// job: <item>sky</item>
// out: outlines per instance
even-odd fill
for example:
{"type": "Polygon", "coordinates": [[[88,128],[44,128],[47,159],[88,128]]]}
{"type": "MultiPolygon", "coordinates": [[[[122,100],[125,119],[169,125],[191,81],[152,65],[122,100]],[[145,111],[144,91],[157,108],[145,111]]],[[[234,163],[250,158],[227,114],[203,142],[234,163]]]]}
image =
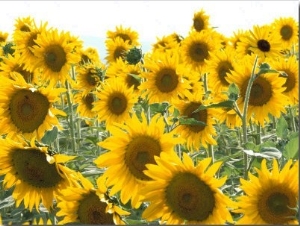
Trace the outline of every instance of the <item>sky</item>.
{"type": "Polygon", "coordinates": [[[139,39],[142,44],[142,50],[147,51],[155,43],[158,38],[175,32],[184,36],[187,35],[191,26],[194,13],[203,9],[209,17],[209,22],[211,26],[216,27],[217,31],[228,37],[239,29],[250,29],[255,25],[261,25],[273,22],[275,18],[284,17],[293,17],[297,22],[299,15],[299,0],[277,1],[217,1],[213,0],[207,1],[126,1],[121,1],[0,1],[0,31],[5,32],[12,33],[17,18],[30,16],[34,18],[38,25],[41,22],[48,22],[48,27],[54,27],[60,30],[68,31],[75,36],[79,36],[84,43],[84,47],[95,47],[101,55],[105,54],[105,46],[104,41],[108,30],[114,31],[117,26],[129,27],[133,30],[137,31],[139,35],[139,39]]]}

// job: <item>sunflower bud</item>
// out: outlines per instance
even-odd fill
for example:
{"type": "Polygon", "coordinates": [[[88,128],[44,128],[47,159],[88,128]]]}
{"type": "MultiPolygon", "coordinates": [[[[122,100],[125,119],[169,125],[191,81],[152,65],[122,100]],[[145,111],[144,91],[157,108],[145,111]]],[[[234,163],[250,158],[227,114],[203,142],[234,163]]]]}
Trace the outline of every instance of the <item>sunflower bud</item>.
{"type": "Polygon", "coordinates": [[[141,61],[143,55],[142,54],[142,50],[135,47],[133,47],[133,48],[126,52],[125,57],[126,60],[129,64],[134,65],[141,61]]]}

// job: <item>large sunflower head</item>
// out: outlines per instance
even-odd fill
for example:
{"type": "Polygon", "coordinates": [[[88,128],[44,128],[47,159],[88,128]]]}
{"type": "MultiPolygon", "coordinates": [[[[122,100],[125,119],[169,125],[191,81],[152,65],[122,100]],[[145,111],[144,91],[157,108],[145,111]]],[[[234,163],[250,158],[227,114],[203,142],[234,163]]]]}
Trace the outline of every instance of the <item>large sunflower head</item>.
{"type": "Polygon", "coordinates": [[[206,72],[206,65],[207,67],[206,61],[210,59],[211,55],[210,52],[212,52],[216,49],[220,49],[221,45],[222,44],[218,41],[220,40],[215,41],[211,38],[211,34],[212,34],[210,30],[208,31],[204,30],[206,31],[198,32],[190,32],[190,33],[181,43],[180,49],[181,57],[184,63],[191,66],[193,70],[203,73],[206,72]]]}
{"type": "Polygon", "coordinates": [[[128,41],[129,45],[134,46],[139,46],[140,44],[138,40],[139,36],[139,34],[135,31],[131,30],[131,28],[130,27],[126,28],[122,28],[124,27],[121,25],[120,26],[116,26],[116,27],[115,31],[107,31],[107,39],[111,39],[113,40],[117,38],[117,37],[121,38],[124,42],[128,41]]]}
{"type": "Polygon", "coordinates": [[[277,34],[279,34],[281,42],[282,48],[282,49],[286,49],[290,50],[294,44],[298,43],[299,34],[298,32],[299,26],[295,19],[291,17],[281,17],[279,18],[274,20],[274,21],[271,25],[273,28],[273,32],[277,34]]]}
{"type": "Polygon", "coordinates": [[[193,26],[192,24],[191,30],[193,30],[199,32],[203,30],[208,29],[210,25],[209,22],[209,16],[207,15],[203,9],[201,9],[201,10],[194,13],[193,22],[193,26]]]}
{"type": "Polygon", "coordinates": [[[245,195],[238,197],[238,204],[239,209],[235,210],[235,212],[243,214],[241,218],[236,222],[239,224],[270,224],[277,225],[292,224],[299,225],[297,218],[295,209],[298,204],[298,192],[299,184],[298,179],[299,175],[298,166],[298,160],[293,164],[292,160],[287,161],[282,169],[280,170],[276,159],[273,160],[273,169],[271,170],[267,169],[266,159],[263,159],[261,165],[261,169],[256,169],[258,176],[249,173],[249,180],[240,179],[241,185],[241,189],[244,191],[245,195]]]}
{"type": "Polygon", "coordinates": [[[7,134],[8,137],[18,137],[23,136],[28,139],[35,137],[39,140],[41,139],[46,131],[52,129],[54,125],[61,129],[61,127],[56,115],[67,115],[63,111],[56,109],[53,105],[59,98],[59,94],[65,90],[62,88],[42,87],[35,88],[33,85],[27,83],[20,74],[14,72],[15,80],[7,79],[0,90],[0,112],[1,118],[0,120],[1,134],[7,134]]]}
{"type": "Polygon", "coordinates": [[[12,196],[16,201],[16,206],[19,206],[22,201],[24,201],[24,206],[31,211],[34,207],[38,210],[40,202],[49,210],[52,206],[53,202],[60,190],[69,186],[76,184],[74,172],[62,164],[75,158],[75,156],[68,156],[60,154],[55,154],[53,155],[49,154],[47,147],[40,147],[36,146],[34,140],[31,140],[30,145],[25,143],[24,140],[21,142],[17,142],[7,138],[5,139],[0,139],[1,150],[0,155],[0,163],[1,167],[0,171],[0,175],[4,175],[4,188],[8,189],[15,186],[12,196]]]}
{"type": "Polygon", "coordinates": [[[171,102],[179,97],[183,97],[189,94],[188,89],[191,89],[190,82],[188,79],[189,75],[189,72],[186,67],[182,64],[180,64],[179,53],[170,51],[163,53],[156,53],[152,54],[145,58],[145,68],[148,70],[140,75],[146,80],[139,86],[140,91],[145,91],[143,95],[148,95],[149,103],[162,102],[171,102]]]}
{"type": "Polygon", "coordinates": [[[212,108],[209,108],[195,112],[201,105],[207,105],[210,103],[206,100],[204,100],[204,93],[198,90],[191,94],[185,101],[179,100],[174,102],[174,106],[179,110],[179,116],[183,118],[191,118],[201,122],[198,124],[193,125],[187,124],[180,124],[176,127],[174,131],[186,140],[186,145],[191,151],[200,150],[201,145],[206,148],[207,144],[216,145],[217,143],[213,137],[216,136],[216,132],[214,126],[213,126],[215,122],[213,118],[217,110],[212,108]]]}
{"type": "MultiPolygon", "coordinates": [[[[64,218],[58,224],[67,224],[72,223],[106,225],[110,225],[117,224],[115,225],[125,224],[122,220],[120,215],[128,215],[129,213],[123,210],[114,204],[111,203],[108,198],[102,199],[108,196],[102,192],[98,189],[96,189],[92,183],[88,179],[83,177],[80,173],[77,173],[77,177],[80,185],[76,187],[68,187],[67,189],[63,189],[58,197],[58,205],[59,210],[56,215],[64,218]]],[[[100,177],[97,182],[102,183],[103,180],[100,177]]]]}
{"type": "Polygon", "coordinates": [[[33,66],[35,68],[40,68],[42,71],[44,81],[50,81],[50,83],[54,85],[58,82],[64,83],[67,79],[72,80],[69,76],[69,72],[72,66],[80,61],[80,54],[74,49],[81,46],[81,41],[75,40],[71,36],[69,32],[59,32],[56,28],[48,31],[44,32],[38,35],[35,41],[36,45],[31,49],[36,57],[37,57],[36,62],[33,66]]]}
{"type": "Polygon", "coordinates": [[[146,169],[145,165],[149,163],[154,163],[154,156],[159,156],[160,153],[173,151],[175,145],[181,142],[179,138],[175,138],[173,133],[165,133],[165,125],[162,117],[155,115],[147,124],[147,119],[143,113],[141,122],[136,115],[134,115],[126,121],[126,125],[121,125],[110,128],[111,136],[98,144],[105,149],[110,150],[106,153],[101,155],[95,160],[95,164],[99,167],[107,167],[104,176],[107,177],[107,186],[111,188],[110,195],[113,195],[120,191],[120,199],[123,204],[126,204],[130,199],[132,208],[138,208],[141,204],[140,200],[142,196],[139,193],[140,188],[144,186],[144,182],[151,179],[142,172],[146,169]]]}
{"type": "Polygon", "coordinates": [[[127,51],[131,49],[131,45],[129,44],[129,40],[124,41],[121,37],[117,37],[114,39],[106,39],[105,43],[107,52],[105,59],[107,62],[109,64],[113,62],[116,62],[117,59],[120,58],[123,60],[125,60],[125,55],[127,51]]]}
{"type": "Polygon", "coordinates": [[[286,88],[283,93],[289,98],[291,105],[295,105],[299,103],[299,61],[298,61],[296,56],[291,56],[287,58],[286,57],[282,57],[275,59],[273,59],[270,63],[274,69],[275,69],[281,73],[284,73],[285,76],[281,75],[278,75],[283,77],[285,81],[284,85],[282,86],[286,88]]]}
{"type": "Polygon", "coordinates": [[[127,120],[130,115],[129,114],[132,110],[133,105],[137,102],[138,97],[133,93],[133,87],[129,88],[124,83],[120,78],[113,78],[109,79],[106,79],[104,82],[96,92],[97,100],[94,104],[93,111],[97,113],[99,121],[106,121],[106,126],[109,126],[116,122],[121,123],[127,120]]]}
{"type": "Polygon", "coordinates": [[[232,222],[231,214],[227,208],[234,204],[227,196],[223,194],[219,188],[225,183],[226,177],[219,179],[213,177],[221,166],[222,162],[215,163],[208,167],[211,161],[211,158],[204,159],[195,165],[192,159],[184,152],[182,161],[174,151],[170,153],[161,153],[160,157],[155,156],[156,165],[152,164],[146,164],[147,169],[143,172],[153,180],[146,183],[146,186],[139,192],[144,195],[143,201],[147,201],[151,203],[143,213],[142,217],[150,221],[159,219],[162,224],[171,224],[175,225],[180,224],[224,224],[227,222],[232,222]]]}
{"type": "Polygon", "coordinates": [[[263,25],[265,26],[253,26],[253,29],[250,30],[250,35],[246,37],[241,37],[241,42],[243,42],[248,45],[248,49],[252,51],[255,54],[259,56],[262,60],[266,58],[267,57],[271,58],[280,56],[281,47],[281,43],[279,35],[273,32],[272,31],[271,27],[267,25],[263,25]]]}
{"type": "MultiPolygon", "coordinates": [[[[269,114],[273,115],[274,117],[278,118],[282,112],[285,112],[285,107],[288,103],[288,100],[283,93],[286,88],[282,86],[285,82],[285,78],[279,77],[277,73],[267,73],[265,74],[261,74],[255,79],[251,88],[249,101],[248,105],[247,120],[248,120],[253,116],[254,123],[258,123],[262,126],[266,125],[264,124],[269,121],[269,114]]],[[[233,71],[227,77],[228,82],[236,84],[239,88],[240,92],[240,96],[237,102],[240,109],[244,109],[244,102],[246,91],[252,71],[254,61],[254,57],[250,57],[248,58],[244,58],[244,64],[242,64],[233,71]]],[[[254,73],[258,73],[258,68],[256,68],[254,73]]]]}

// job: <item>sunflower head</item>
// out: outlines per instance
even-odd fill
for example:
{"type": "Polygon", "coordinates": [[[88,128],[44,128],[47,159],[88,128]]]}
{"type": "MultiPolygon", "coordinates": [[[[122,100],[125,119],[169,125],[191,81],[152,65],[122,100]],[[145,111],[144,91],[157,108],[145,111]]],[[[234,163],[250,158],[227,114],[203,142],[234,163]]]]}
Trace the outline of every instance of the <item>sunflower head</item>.
{"type": "Polygon", "coordinates": [[[131,27],[125,28],[121,25],[120,26],[116,26],[116,27],[115,31],[107,31],[107,39],[111,39],[113,40],[117,38],[117,37],[121,38],[124,42],[128,41],[129,45],[134,46],[140,45],[139,44],[138,40],[139,34],[135,31],[131,30],[131,27]]]}
{"type": "Polygon", "coordinates": [[[193,20],[193,24],[191,28],[191,30],[195,30],[195,31],[199,32],[203,30],[208,29],[209,25],[209,16],[207,15],[203,9],[201,9],[201,10],[195,13],[194,14],[193,20]]]}
{"type": "Polygon", "coordinates": [[[140,192],[146,196],[142,199],[151,203],[143,213],[142,217],[148,220],[154,220],[159,219],[161,223],[170,224],[181,224],[185,223],[196,224],[222,224],[227,221],[232,221],[231,216],[227,208],[232,204],[232,201],[217,188],[225,184],[226,178],[218,179],[214,178],[214,175],[221,165],[221,162],[216,163],[207,168],[212,159],[205,159],[194,165],[194,162],[189,155],[183,152],[183,161],[173,152],[171,153],[162,153],[159,157],[155,157],[157,165],[147,164],[147,170],[145,170],[145,174],[152,178],[140,192]]]}
{"type": "Polygon", "coordinates": [[[9,34],[10,33],[0,31],[0,45],[1,45],[6,42],[7,42],[7,41],[9,34]]]}
{"type": "Polygon", "coordinates": [[[75,173],[61,164],[76,157],[57,154],[50,155],[47,147],[38,147],[32,138],[30,145],[23,140],[18,142],[6,138],[0,140],[2,150],[0,154],[1,158],[0,162],[2,166],[0,172],[1,175],[5,175],[4,180],[5,189],[15,186],[12,196],[16,200],[16,204],[18,207],[23,200],[26,209],[32,210],[33,206],[38,209],[41,200],[43,205],[49,210],[59,190],[71,185],[75,182],[72,174],[75,173]]]}
{"type": "Polygon", "coordinates": [[[271,170],[267,169],[266,159],[263,159],[261,165],[261,169],[256,169],[258,175],[256,176],[249,173],[249,181],[241,179],[241,187],[245,194],[245,195],[239,197],[237,205],[240,207],[235,212],[243,214],[241,218],[236,222],[242,224],[275,224],[279,225],[288,224],[297,224],[299,223],[296,217],[295,218],[298,199],[298,160],[293,164],[292,160],[287,161],[281,171],[275,158],[273,161],[273,169],[271,170]]]}

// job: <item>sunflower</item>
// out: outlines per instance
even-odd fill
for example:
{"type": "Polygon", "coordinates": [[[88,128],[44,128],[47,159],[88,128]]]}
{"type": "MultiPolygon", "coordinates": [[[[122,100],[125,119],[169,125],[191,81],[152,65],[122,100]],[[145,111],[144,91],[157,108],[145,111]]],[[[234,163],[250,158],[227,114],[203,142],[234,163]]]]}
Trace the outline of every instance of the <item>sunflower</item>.
{"type": "Polygon", "coordinates": [[[190,125],[180,124],[176,127],[174,131],[186,140],[186,144],[188,148],[192,151],[200,149],[200,146],[207,148],[207,144],[216,145],[217,143],[213,137],[217,135],[215,129],[213,125],[215,123],[213,117],[216,113],[217,109],[212,108],[208,108],[197,112],[193,112],[202,105],[209,105],[209,100],[204,100],[204,93],[203,89],[199,90],[195,90],[195,92],[188,96],[185,101],[179,100],[174,102],[174,106],[179,110],[179,116],[186,118],[192,118],[205,124],[201,125],[190,125]]]}
{"type": "Polygon", "coordinates": [[[227,90],[229,85],[228,81],[226,80],[227,74],[232,72],[231,71],[236,67],[235,52],[229,48],[224,48],[226,49],[216,51],[211,57],[209,61],[207,61],[207,69],[209,73],[208,78],[208,88],[213,91],[213,95],[214,95],[223,91],[227,90]]]}
{"type": "Polygon", "coordinates": [[[124,27],[121,25],[120,26],[116,26],[116,27],[115,31],[112,31],[108,30],[107,33],[107,39],[111,39],[113,40],[117,38],[118,37],[120,37],[124,42],[128,41],[129,45],[134,46],[139,46],[140,44],[138,40],[139,38],[139,34],[135,31],[131,30],[131,28],[130,27],[126,28],[122,28],[124,27]]]}
{"type": "Polygon", "coordinates": [[[92,92],[85,94],[83,92],[79,92],[74,95],[74,104],[78,104],[77,109],[78,110],[76,110],[80,117],[81,117],[85,119],[90,120],[94,119],[97,115],[98,114],[94,111],[92,111],[93,107],[94,102],[95,104],[96,99],[95,94],[92,92]]]}
{"type": "Polygon", "coordinates": [[[119,123],[126,121],[129,116],[129,114],[132,110],[132,108],[137,101],[138,97],[134,95],[133,88],[128,89],[126,85],[118,78],[112,78],[110,79],[106,79],[104,83],[103,82],[101,86],[96,93],[97,101],[95,101],[92,111],[96,112],[98,116],[98,121],[106,121],[106,126],[109,126],[116,122],[119,123]]]}
{"type": "MultiPolygon", "coordinates": [[[[283,86],[285,82],[285,78],[279,77],[277,73],[267,73],[260,75],[255,79],[251,88],[249,102],[248,104],[247,121],[253,116],[254,122],[264,126],[265,122],[269,122],[269,114],[270,114],[277,118],[280,117],[281,113],[285,113],[285,107],[288,103],[288,100],[283,93],[285,89],[283,86]]],[[[244,102],[246,91],[248,84],[252,71],[254,59],[254,56],[250,57],[244,59],[244,63],[238,67],[227,76],[227,81],[230,83],[235,83],[238,87],[240,91],[240,96],[237,101],[238,106],[243,112],[244,106],[244,102]]],[[[259,71],[256,67],[255,74],[259,71]]]]}
{"type": "Polygon", "coordinates": [[[276,19],[275,19],[273,23],[271,25],[273,28],[273,32],[280,35],[281,45],[282,49],[286,49],[290,50],[294,44],[298,43],[299,34],[298,33],[298,24],[293,17],[281,17],[276,19]]]}
{"type": "Polygon", "coordinates": [[[249,171],[249,180],[240,179],[241,187],[245,194],[245,195],[238,197],[237,206],[238,204],[239,209],[233,211],[244,215],[237,221],[237,224],[271,224],[275,225],[292,224],[298,225],[299,223],[296,216],[296,211],[292,208],[296,208],[298,203],[298,189],[299,185],[298,180],[299,175],[298,166],[298,159],[294,164],[291,159],[287,161],[280,172],[277,160],[273,159],[273,169],[269,171],[266,163],[266,159],[263,159],[261,165],[261,169],[256,169],[258,176],[252,175],[249,171]]]}
{"type": "Polygon", "coordinates": [[[249,50],[253,51],[253,53],[258,55],[262,60],[266,57],[273,58],[271,57],[276,57],[280,56],[281,47],[281,43],[279,35],[273,32],[272,31],[271,27],[267,25],[263,25],[265,26],[253,26],[253,30],[250,30],[250,35],[246,37],[241,37],[241,42],[243,42],[247,45],[249,50]]]}
{"type": "Polygon", "coordinates": [[[23,141],[19,143],[8,138],[5,139],[0,139],[1,150],[0,155],[0,163],[1,167],[0,171],[0,175],[4,175],[4,188],[8,189],[15,186],[12,195],[16,202],[17,208],[23,200],[24,202],[24,206],[31,211],[34,207],[38,210],[40,202],[49,210],[52,206],[54,200],[60,190],[74,184],[75,186],[74,172],[62,164],[77,157],[75,156],[69,156],[61,154],[55,154],[53,155],[49,153],[47,147],[40,147],[36,146],[34,140],[31,140],[30,145],[27,144],[23,141]]]}
{"type": "Polygon", "coordinates": [[[288,77],[284,77],[285,81],[286,82],[282,85],[286,88],[283,93],[289,98],[290,102],[291,105],[295,105],[299,103],[299,61],[298,61],[296,56],[291,56],[287,58],[285,57],[281,57],[277,59],[273,59],[270,62],[273,68],[280,72],[285,74],[288,77]]]}
{"type": "Polygon", "coordinates": [[[76,223],[85,224],[96,224],[101,225],[103,224],[108,225],[117,224],[115,225],[125,224],[122,220],[120,215],[128,215],[129,213],[123,210],[119,207],[109,201],[106,197],[105,193],[100,190],[95,188],[93,184],[86,178],[79,173],[77,173],[77,177],[81,185],[77,187],[69,187],[61,191],[58,197],[58,205],[59,210],[56,215],[64,218],[57,223],[62,224],[76,223]]]}
{"type": "Polygon", "coordinates": [[[100,57],[96,48],[90,47],[89,47],[85,49],[80,49],[81,59],[79,63],[81,65],[83,65],[87,63],[101,64],[100,57]]]}
{"type": "Polygon", "coordinates": [[[30,32],[32,28],[33,27],[35,26],[35,22],[33,18],[29,16],[27,17],[20,17],[16,19],[14,26],[15,27],[14,34],[17,34],[15,33],[19,31],[22,32],[30,32]]]}
{"type": "Polygon", "coordinates": [[[186,66],[180,63],[179,53],[170,51],[163,53],[155,53],[148,55],[145,59],[145,67],[147,71],[141,74],[141,77],[145,78],[145,80],[139,87],[140,91],[145,91],[144,93],[147,97],[150,103],[162,102],[166,101],[171,103],[175,99],[179,97],[183,98],[185,96],[189,93],[188,89],[191,89],[190,82],[188,79],[189,73],[186,66]]]}
{"type": "Polygon", "coordinates": [[[192,24],[191,30],[194,31],[200,32],[200,31],[208,29],[210,25],[209,21],[209,17],[202,8],[201,10],[194,13],[193,22],[193,26],[192,24]]]}
{"type": "Polygon", "coordinates": [[[118,37],[114,38],[116,39],[106,39],[105,43],[106,47],[107,55],[105,58],[105,59],[107,62],[109,64],[116,61],[119,57],[120,58],[123,60],[124,60],[125,54],[127,51],[131,49],[131,45],[129,44],[129,40],[124,41],[122,38],[118,37]]]}
{"type": "Polygon", "coordinates": [[[237,49],[238,44],[241,40],[241,37],[247,37],[249,35],[249,31],[248,30],[246,31],[241,29],[237,29],[239,30],[234,31],[232,36],[229,37],[228,40],[229,45],[227,46],[229,46],[235,50],[237,49]]]}
{"type": "Polygon", "coordinates": [[[134,91],[137,95],[141,95],[139,94],[140,90],[138,88],[141,82],[140,75],[141,75],[143,66],[139,63],[134,65],[133,64],[129,64],[121,59],[119,58],[114,62],[110,64],[105,72],[105,76],[108,78],[119,77],[122,81],[121,80],[122,83],[127,85],[128,89],[132,86],[134,87],[134,91]]]}
{"type": "Polygon", "coordinates": [[[27,83],[20,74],[14,72],[15,80],[1,78],[2,84],[0,91],[0,113],[1,117],[0,122],[1,134],[6,134],[10,138],[24,136],[27,140],[35,137],[39,140],[44,136],[45,131],[49,130],[56,126],[60,129],[62,129],[56,116],[57,115],[67,116],[64,112],[53,107],[53,105],[57,100],[61,92],[66,91],[63,88],[41,87],[36,88],[32,85],[27,83]]]}
{"type": "Polygon", "coordinates": [[[2,44],[6,43],[8,39],[9,33],[0,31],[0,46],[2,46],[2,44]]]}
{"type": "MultiPolygon", "coordinates": [[[[225,108],[218,108],[218,111],[215,111],[215,112],[214,116],[217,121],[218,124],[225,123],[228,128],[232,129],[236,128],[240,128],[242,125],[242,121],[241,119],[236,112],[236,111],[231,108],[225,108]]],[[[228,101],[228,95],[226,94],[218,93],[217,95],[213,95],[213,99],[212,102],[214,103],[218,103],[226,101],[228,101]]]]}
{"type": "Polygon", "coordinates": [[[135,114],[125,122],[127,124],[110,128],[111,136],[98,144],[109,151],[99,156],[94,162],[99,167],[107,167],[107,168],[103,175],[107,179],[106,183],[108,187],[112,187],[110,191],[110,195],[113,195],[120,191],[120,199],[123,204],[126,204],[131,198],[131,206],[134,208],[138,208],[141,204],[140,200],[142,196],[138,194],[139,191],[150,178],[143,173],[143,169],[146,169],[145,164],[150,163],[154,163],[154,156],[158,156],[160,153],[173,151],[174,145],[181,142],[179,138],[174,137],[173,133],[164,133],[165,125],[162,117],[158,114],[152,117],[148,124],[144,114],[141,114],[142,119],[141,122],[135,114]]]}
{"type": "Polygon", "coordinates": [[[160,37],[156,37],[157,40],[156,41],[153,45],[152,43],[152,52],[158,52],[163,53],[169,50],[177,50],[180,45],[181,41],[179,42],[178,36],[174,36],[174,34],[170,34],[172,35],[168,35],[160,37]]]}
{"type": "Polygon", "coordinates": [[[103,64],[96,64],[91,62],[81,65],[76,68],[76,79],[75,77],[76,85],[73,87],[81,91],[85,95],[92,91],[95,91],[96,89],[100,84],[102,77],[104,73],[105,67],[103,64]]]}
{"type": "Polygon", "coordinates": [[[156,156],[155,159],[157,165],[151,164],[146,165],[147,169],[143,173],[153,180],[146,182],[146,186],[139,192],[144,195],[143,201],[151,202],[141,216],[149,221],[159,219],[161,224],[171,224],[175,225],[182,224],[223,224],[233,221],[230,213],[228,209],[234,204],[219,188],[226,182],[226,177],[219,179],[213,177],[221,166],[222,162],[215,163],[208,167],[212,158],[207,158],[199,161],[195,167],[193,160],[187,153],[183,153],[183,161],[173,152],[171,153],[161,153],[160,157],[156,156]]]}
{"type": "Polygon", "coordinates": [[[39,80],[38,78],[38,74],[35,72],[31,72],[24,67],[26,66],[22,63],[20,63],[20,55],[15,53],[14,55],[8,55],[5,59],[4,57],[3,62],[0,62],[0,67],[1,75],[5,76],[5,77],[13,79],[14,76],[10,76],[12,75],[10,74],[17,73],[21,74],[24,79],[27,83],[38,84],[39,80]]]}
{"type": "Polygon", "coordinates": [[[35,46],[37,46],[36,42],[37,36],[43,32],[48,32],[47,23],[48,25],[47,21],[46,23],[41,23],[40,27],[37,27],[34,22],[30,27],[30,31],[24,32],[19,30],[15,30],[14,34],[13,34],[15,46],[15,55],[19,55],[20,56],[18,60],[20,64],[23,64],[25,69],[28,71],[32,72],[36,69],[33,66],[37,60],[37,58],[34,54],[32,48],[35,46]]]}
{"type": "Polygon", "coordinates": [[[36,68],[40,68],[43,72],[43,79],[46,81],[50,81],[50,85],[55,85],[59,80],[63,85],[67,78],[70,82],[69,72],[72,65],[78,63],[80,60],[80,56],[76,50],[75,52],[75,48],[80,48],[82,42],[78,40],[75,41],[71,36],[69,32],[59,32],[56,28],[48,31],[44,32],[38,35],[35,41],[36,45],[31,48],[37,58],[36,63],[31,67],[36,68]]]}
{"type": "Polygon", "coordinates": [[[211,37],[212,31],[208,30],[209,31],[205,30],[206,31],[198,32],[190,32],[190,34],[181,42],[180,51],[181,57],[184,63],[188,65],[192,66],[192,69],[198,72],[202,73],[206,72],[206,65],[207,67],[206,61],[209,60],[214,51],[214,50],[219,49],[221,48],[221,44],[220,40],[213,40],[211,37]]]}

